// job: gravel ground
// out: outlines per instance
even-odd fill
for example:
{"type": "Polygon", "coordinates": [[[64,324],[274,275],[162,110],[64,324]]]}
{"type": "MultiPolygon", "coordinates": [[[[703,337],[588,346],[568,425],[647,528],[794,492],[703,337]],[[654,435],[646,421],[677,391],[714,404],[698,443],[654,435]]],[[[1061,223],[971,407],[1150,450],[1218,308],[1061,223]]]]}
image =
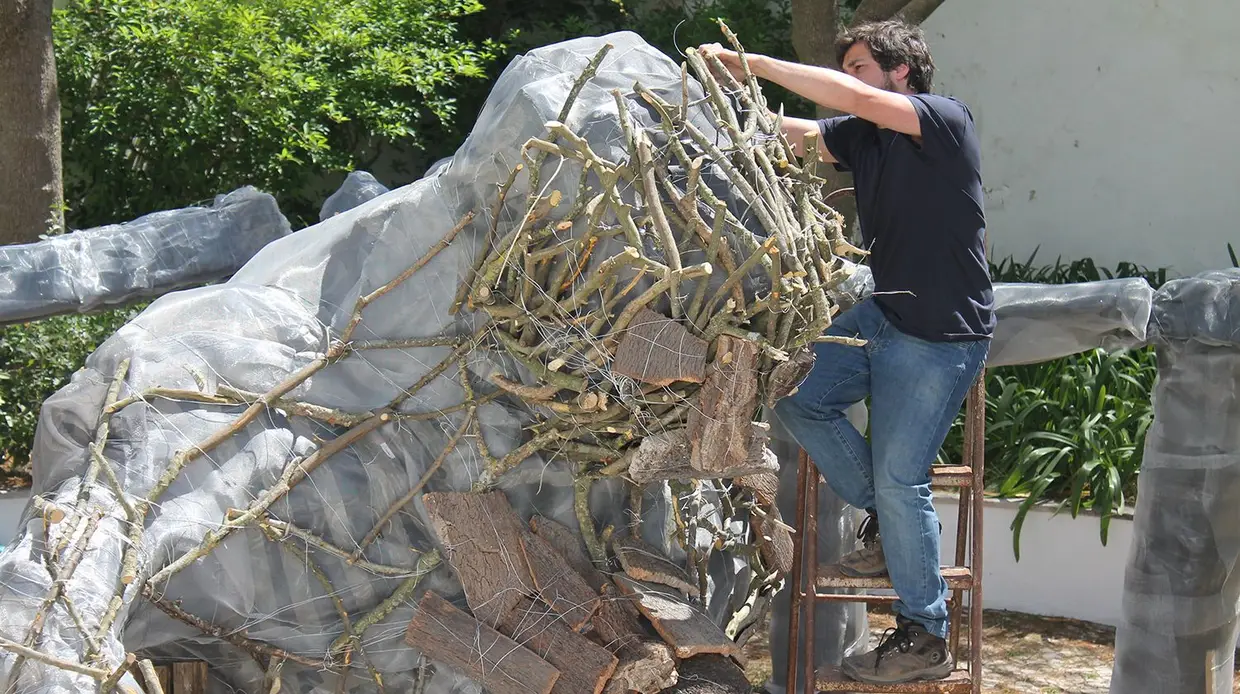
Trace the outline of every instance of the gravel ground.
{"type": "MultiPolygon", "coordinates": [[[[983,665],[983,691],[989,694],[1108,694],[1114,653],[1114,628],[1074,620],[1042,617],[1002,611],[986,611],[984,616],[983,665]]],[[[772,669],[765,634],[758,634],[746,645],[747,673],[750,682],[759,685],[766,681],[772,669]]],[[[871,640],[875,646],[884,629],[895,625],[888,612],[880,608],[870,612],[871,640]]],[[[1233,691],[1240,694],[1240,675],[1233,691]]]]}

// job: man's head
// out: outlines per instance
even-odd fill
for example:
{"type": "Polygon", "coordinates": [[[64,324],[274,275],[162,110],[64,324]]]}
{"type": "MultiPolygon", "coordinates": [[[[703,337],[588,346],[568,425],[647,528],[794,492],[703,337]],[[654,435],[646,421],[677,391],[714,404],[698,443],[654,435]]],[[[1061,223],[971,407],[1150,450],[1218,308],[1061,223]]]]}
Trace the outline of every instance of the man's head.
{"type": "Polygon", "coordinates": [[[836,46],[839,63],[845,72],[874,87],[905,93],[922,93],[931,91],[935,66],[921,28],[895,20],[883,22],[869,23],[847,29],[839,36],[836,46]]]}

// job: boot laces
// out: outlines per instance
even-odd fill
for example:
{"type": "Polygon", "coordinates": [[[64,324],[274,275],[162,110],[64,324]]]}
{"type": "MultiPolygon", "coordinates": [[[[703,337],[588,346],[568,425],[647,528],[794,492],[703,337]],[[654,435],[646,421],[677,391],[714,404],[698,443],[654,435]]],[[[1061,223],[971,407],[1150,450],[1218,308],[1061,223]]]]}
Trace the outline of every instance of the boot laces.
{"type": "Polygon", "coordinates": [[[875,662],[876,668],[885,656],[895,651],[907,653],[913,645],[913,640],[907,629],[903,624],[896,627],[889,628],[885,631],[875,652],[876,657],[875,662]]]}
{"type": "Polygon", "coordinates": [[[868,548],[873,546],[880,536],[877,516],[872,514],[867,514],[866,518],[861,523],[856,536],[861,541],[863,546],[868,548]]]}

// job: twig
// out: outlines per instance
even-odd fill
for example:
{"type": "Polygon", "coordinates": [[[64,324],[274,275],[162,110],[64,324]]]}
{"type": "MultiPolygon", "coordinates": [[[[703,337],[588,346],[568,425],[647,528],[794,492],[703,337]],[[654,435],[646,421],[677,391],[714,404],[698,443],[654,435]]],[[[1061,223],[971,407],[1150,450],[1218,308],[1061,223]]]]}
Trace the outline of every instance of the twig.
{"type": "Polygon", "coordinates": [[[316,669],[327,667],[322,659],[313,659],[288,652],[265,643],[253,640],[243,636],[244,632],[229,631],[222,627],[211,623],[184,610],[175,602],[156,596],[149,582],[143,588],[143,595],[158,608],[166,614],[195,628],[210,636],[226,641],[253,655],[274,658],[286,659],[316,669]]]}
{"type": "MultiPolygon", "coordinates": [[[[82,664],[60,659],[33,649],[0,636],[0,647],[10,651],[24,658],[42,663],[65,670],[89,676],[97,680],[103,680],[109,676],[110,671],[99,668],[89,667],[82,664]]],[[[16,682],[16,678],[10,673],[9,682],[16,682]]]]}
{"type": "Polygon", "coordinates": [[[149,659],[144,659],[138,662],[140,672],[143,677],[146,694],[164,694],[164,692],[157,673],[153,664],[149,659]]]}
{"type": "Polygon", "coordinates": [[[441,239],[437,242],[420,258],[395,278],[366,295],[359,298],[353,310],[352,316],[340,338],[340,342],[347,344],[350,340],[357,326],[361,322],[363,310],[369,305],[402,283],[428,263],[441,251],[448,246],[461,231],[472,222],[476,212],[471,210],[441,239]]]}
{"type": "Polygon", "coordinates": [[[335,640],[329,649],[329,653],[337,653],[350,638],[361,638],[367,629],[386,618],[390,613],[412,596],[422,578],[437,568],[442,561],[438,550],[432,549],[419,557],[416,573],[406,579],[392,594],[354,624],[351,632],[344,634],[335,640]]]}

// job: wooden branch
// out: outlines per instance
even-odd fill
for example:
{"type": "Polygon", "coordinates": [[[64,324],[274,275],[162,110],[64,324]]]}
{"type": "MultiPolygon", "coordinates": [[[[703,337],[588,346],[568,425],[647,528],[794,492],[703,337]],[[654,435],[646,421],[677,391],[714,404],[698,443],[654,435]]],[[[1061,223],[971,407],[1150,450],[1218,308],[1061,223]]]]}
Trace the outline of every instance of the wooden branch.
{"type": "Polygon", "coordinates": [[[472,222],[476,212],[471,210],[441,239],[437,242],[416,261],[399,275],[382,286],[359,298],[356,303],[350,320],[340,337],[339,342],[345,344],[349,343],[356,328],[362,319],[362,313],[366,307],[401,284],[432,260],[438,253],[448,246],[457,235],[472,222]]]}
{"type": "MultiPolygon", "coordinates": [[[[90,667],[77,663],[60,659],[33,649],[0,636],[0,647],[10,651],[24,658],[42,663],[65,670],[89,676],[97,680],[102,680],[109,676],[109,671],[99,668],[90,667]]],[[[9,677],[11,682],[17,681],[13,678],[9,677]]]]}
{"type": "Polygon", "coordinates": [[[138,662],[140,672],[143,677],[143,683],[146,690],[146,694],[165,694],[158,674],[152,662],[148,659],[144,659],[138,662]]]}
{"type": "Polygon", "coordinates": [[[234,531],[254,521],[278,500],[290,492],[293,487],[308,476],[324,462],[335,454],[391,420],[391,412],[384,410],[371,416],[331,441],[303,460],[293,460],[288,464],[280,480],[266,491],[241,514],[217,529],[208,532],[200,544],[150,577],[149,582],[159,585],[176,573],[212,551],[220,542],[234,531]]]}
{"type": "Polygon", "coordinates": [[[432,550],[421,555],[416,572],[402,582],[392,594],[354,624],[352,634],[343,634],[332,645],[328,652],[338,652],[350,638],[360,639],[367,629],[386,618],[397,608],[409,600],[423,578],[441,565],[441,556],[438,550],[432,550]]]}
{"type": "MultiPolygon", "coordinates": [[[[328,542],[314,533],[287,522],[281,521],[270,516],[258,519],[260,529],[268,529],[282,540],[290,536],[295,537],[309,545],[348,562],[352,558],[352,553],[328,542]]],[[[363,559],[359,559],[349,563],[359,568],[380,575],[391,577],[408,577],[418,570],[414,567],[407,567],[387,565],[370,562],[363,559]]]]}
{"type": "Polygon", "coordinates": [[[182,609],[177,603],[155,595],[150,583],[143,586],[143,594],[146,598],[167,615],[200,630],[206,634],[228,642],[253,655],[271,658],[280,658],[290,660],[317,669],[325,667],[323,659],[313,659],[290,653],[281,649],[245,637],[242,632],[226,629],[189,613],[182,609]]]}

